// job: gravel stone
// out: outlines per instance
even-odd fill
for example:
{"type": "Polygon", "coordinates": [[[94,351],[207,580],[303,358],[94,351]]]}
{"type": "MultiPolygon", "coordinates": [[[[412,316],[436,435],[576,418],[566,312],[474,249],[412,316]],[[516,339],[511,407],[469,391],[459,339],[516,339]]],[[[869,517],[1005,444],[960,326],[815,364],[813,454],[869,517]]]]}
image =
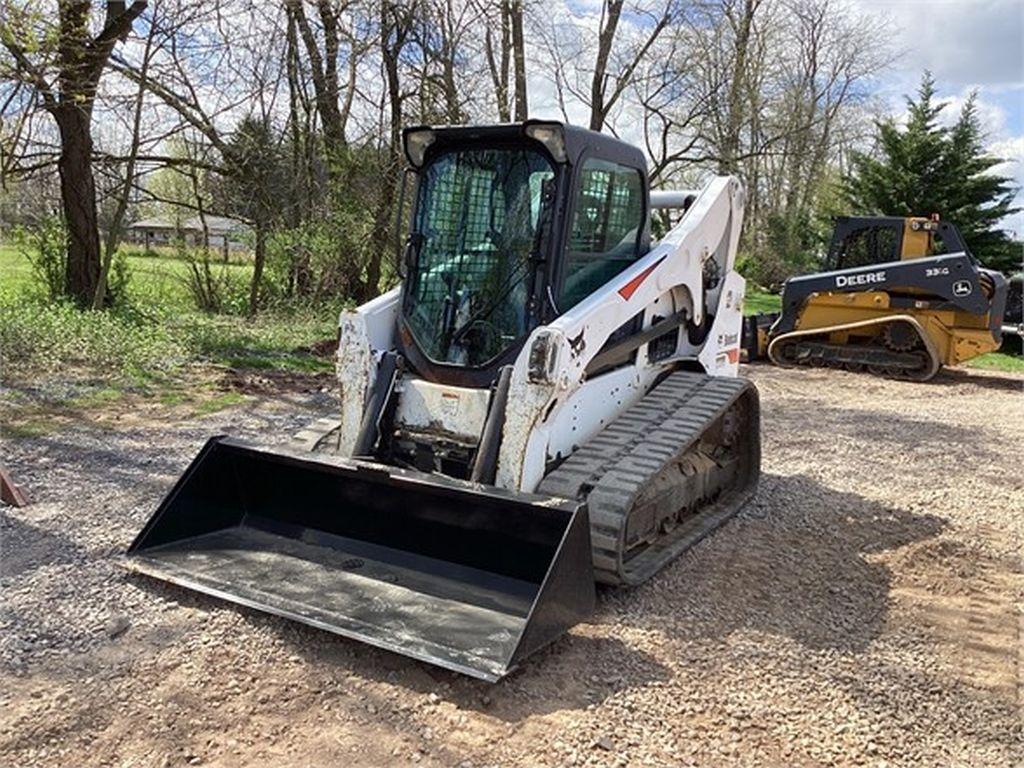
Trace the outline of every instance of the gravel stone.
{"type": "Polygon", "coordinates": [[[1024,487],[1019,454],[1024,425],[1024,377],[953,370],[926,385],[825,370],[788,371],[761,366],[743,369],[761,389],[764,471],[757,495],[737,517],[638,589],[600,589],[596,615],[492,686],[290,622],[123,572],[116,561],[210,434],[227,433],[266,443],[280,441],[336,407],[331,393],[266,391],[239,407],[178,424],[133,420],[116,429],[85,425],[3,443],[2,461],[35,502],[22,509],[0,508],[0,765],[182,765],[194,759],[222,766],[289,765],[658,766],[1001,766],[1023,765],[1021,608],[1024,603],[1024,487]]]}
{"type": "Polygon", "coordinates": [[[108,638],[114,639],[125,633],[131,625],[129,619],[122,615],[118,615],[111,618],[105,626],[104,631],[108,638]]]}

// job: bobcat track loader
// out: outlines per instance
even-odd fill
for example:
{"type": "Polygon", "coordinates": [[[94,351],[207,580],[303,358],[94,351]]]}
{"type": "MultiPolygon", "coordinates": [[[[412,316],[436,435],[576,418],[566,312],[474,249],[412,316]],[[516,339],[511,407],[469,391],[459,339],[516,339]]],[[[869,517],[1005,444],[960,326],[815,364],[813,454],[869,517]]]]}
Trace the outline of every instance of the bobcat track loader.
{"type": "Polygon", "coordinates": [[[736,512],[754,490],[760,467],[759,404],[754,386],[737,378],[744,280],[733,269],[743,212],[743,189],[734,177],[713,178],[698,194],[649,193],[642,152],[604,135],[556,123],[530,121],[516,125],[406,129],[403,148],[416,183],[401,285],[339,318],[340,418],[313,423],[286,448],[211,438],[132,544],[125,562],[136,571],[494,682],[593,611],[596,583],[637,585],[736,512]],[[650,240],[651,208],[687,206],[677,224],[655,245],[650,240]]]}
{"type": "Polygon", "coordinates": [[[826,261],[827,271],[789,279],[782,290],[782,313],[745,319],[743,348],[749,361],[767,356],[773,363],[785,367],[804,365],[838,367],[896,378],[923,381],[932,378],[943,365],[955,365],[1001,346],[1008,283],[1001,273],[981,267],[968,250],[958,229],[951,223],[923,217],[839,217],[836,222],[826,261]]]}

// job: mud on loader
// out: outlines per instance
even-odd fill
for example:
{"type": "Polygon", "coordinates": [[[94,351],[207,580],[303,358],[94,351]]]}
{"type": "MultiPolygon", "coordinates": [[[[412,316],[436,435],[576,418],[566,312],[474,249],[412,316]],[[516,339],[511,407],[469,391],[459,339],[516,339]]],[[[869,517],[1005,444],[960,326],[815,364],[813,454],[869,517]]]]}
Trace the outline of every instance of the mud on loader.
{"type": "Polygon", "coordinates": [[[557,123],[532,121],[515,125],[406,129],[404,151],[416,182],[400,286],[340,317],[338,367],[341,418],[314,423],[286,448],[250,444],[222,436],[209,441],[132,544],[125,562],[136,571],[494,682],[593,611],[596,583],[637,585],[736,512],[753,492],[760,469],[759,403],[754,386],[736,377],[745,282],[733,269],[743,212],[743,189],[734,177],[713,178],[696,196],[649,192],[643,153],[605,135],[557,123]],[[659,243],[650,242],[651,208],[689,206],[659,243]]]}

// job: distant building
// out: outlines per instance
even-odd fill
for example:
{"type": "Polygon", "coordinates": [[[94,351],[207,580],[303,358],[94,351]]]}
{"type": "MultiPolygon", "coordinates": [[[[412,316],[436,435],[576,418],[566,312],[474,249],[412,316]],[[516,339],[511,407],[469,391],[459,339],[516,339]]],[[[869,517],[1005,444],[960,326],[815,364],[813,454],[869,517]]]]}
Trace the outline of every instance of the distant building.
{"type": "MultiPolygon", "coordinates": [[[[163,217],[153,217],[136,221],[126,228],[126,239],[130,242],[143,245],[147,248],[155,246],[169,246],[180,240],[189,246],[198,246],[203,244],[203,226],[199,216],[177,221],[163,217]]],[[[250,228],[241,221],[226,217],[206,216],[205,221],[208,234],[208,247],[224,251],[248,250],[246,239],[250,228]]]]}

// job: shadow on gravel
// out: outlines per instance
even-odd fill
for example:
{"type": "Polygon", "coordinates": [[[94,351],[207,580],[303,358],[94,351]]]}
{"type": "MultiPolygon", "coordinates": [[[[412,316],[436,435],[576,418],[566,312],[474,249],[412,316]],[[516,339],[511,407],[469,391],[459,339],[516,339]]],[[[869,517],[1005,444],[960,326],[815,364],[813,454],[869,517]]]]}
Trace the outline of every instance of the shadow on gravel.
{"type": "Polygon", "coordinates": [[[867,444],[878,446],[880,456],[895,457],[917,449],[945,446],[947,450],[967,450],[980,461],[998,455],[980,443],[977,428],[959,425],[951,421],[926,420],[888,412],[881,417],[876,413],[834,406],[809,412],[803,402],[793,402],[773,405],[772,425],[786,423],[791,432],[794,424],[807,424],[820,433],[834,435],[837,440],[848,439],[867,444]]]}
{"type": "Polygon", "coordinates": [[[0,510],[0,540],[2,544],[3,553],[0,559],[0,583],[6,583],[13,578],[45,565],[56,565],[76,559],[82,554],[82,550],[70,537],[56,534],[29,524],[10,516],[6,511],[0,510]]]}
{"type": "MultiPolygon", "coordinates": [[[[350,650],[353,642],[338,638],[340,645],[314,651],[314,658],[338,665],[339,672],[353,672],[363,678],[382,681],[424,694],[434,693],[462,709],[471,710],[512,723],[519,722],[532,716],[567,711],[582,711],[620,693],[670,680],[671,671],[651,655],[614,637],[585,636],[577,632],[566,636],[531,657],[517,670],[497,683],[487,683],[401,656],[358,644],[350,650]]],[[[297,652],[310,656],[300,643],[297,652]]]]}
{"type": "Polygon", "coordinates": [[[966,385],[998,391],[1024,392],[1024,380],[1007,375],[1003,376],[991,373],[982,373],[975,370],[969,373],[963,370],[957,370],[943,369],[936,377],[929,382],[927,386],[962,386],[966,385]]]}
{"type": "MultiPolygon", "coordinates": [[[[743,639],[759,654],[756,638],[735,637],[744,632],[785,636],[810,649],[855,652],[863,649],[883,632],[890,601],[891,570],[871,556],[936,536],[946,525],[941,518],[885,506],[851,493],[837,492],[808,477],[765,474],[755,500],[736,518],[640,588],[601,589],[599,609],[591,625],[584,625],[526,661],[522,668],[494,686],[327,633],[240,607],[230,607],[257,631],[272,632],[319,677],[344,680],[352,675],[424,693],[511,722],[554,711],[583,710],[618,693],[666,682],[678,673],[669,664],[676,663],[712,674],[722,654],[708,653],[707,646],[743,639]],[[652,632],[645,641],[630,641],[634,627],[652,632]]],[[[147,591],[202,610],[226,607],[221,602],[136,576],[132,582],[148,584],[147,591]]]]}
{"type": "MultiPolygon", "coordinates": [[[[433,693],[463,709],[474,710],[515,723],[533,715],[568,710],[582,710],[620,692],[668,681],[672,672],[650,654],[613,637],[594,637],[576,630],[529,657],[521,667],[495,685],[321,630],[218,599],[135,573],[125,573],[125,579],[154,596],[173,602],[179,607],[200,612],[229,611],[236,613],[257,632],[271,632],[290,649],[284,656],[298,655],[319,676],[343,680],[354,674],[363,679],[386,683],[426,694],[433,693]]],[[[175,642],[181,628],[164,625],[147,631],[162,644],[175,642]]],[[[194,615],[189,622],[201,621],[194,615]]]]}
{"type": "MultiPolygon", "coordinates": [[[[871,717],[875,722],[889,724],[882,727],[894,732],[893,741],[904,737],[894,719],[894,713],[901,719],[917,724],[934,721],[937,713],[942,713],[945,729],[961,742],[983,745],[989,749],[997,749],[1006,755],[1017,755],[1018,759],[1003,765],[1021,765],[1020,755],[1024,739],[1024,723],[1021,719],[1017,696],[1012,690],[1002,694],[952,677],[947,670],[917,669],[903,665],[885,665],[884,674],[866,675],[837,675],[834,679],[836,686],[845,692],[862,716],[871,717]],[[914,694],[893,697],[893,690],[914,694]]],[[[1000,758],[994,757],[990,765],[997,765],[1000,758]]],[[[973,660],[968,657],[963,660],[968,667],[973,660]]]]}
{"type": "MultiPolygon", "coordinates": [[[[51,459],[61,472],[75,475],[87,490],[100,485],[110,485],[135,491],[143,491],[161,496],[171,489],[172,482],[167,478],[177,478],[184,470],[188,463],[172,453],[159,452],[150,445],[144,450],[130,450],[124,447],[101,447],[90,435],[82,436],[73,431],[41,437],[33,438],[33,454],[42,454],[51,459]]],[[[116,436],[112,436],[106,446],[115,445],[116,436]]],[[[56,489],[52,486],[47,489],[52,493],[56,489]]]]}
{"type": "Polygon", "coordinates": [[[946,525],[942,518],[885,506],[855,494],[835,491],[805,476],[786,476],[763,474],[757,496],[740,515],[637,591],[605,591],[602,601],[608,620],[659,630],[681,643],[726,639],[736,631],[760,632],[787,637],[813,650],[861,651],[882,633],[889,605],[892,573],[885,564],[872,561],[872,555],[936,536],[946,525]]]}

